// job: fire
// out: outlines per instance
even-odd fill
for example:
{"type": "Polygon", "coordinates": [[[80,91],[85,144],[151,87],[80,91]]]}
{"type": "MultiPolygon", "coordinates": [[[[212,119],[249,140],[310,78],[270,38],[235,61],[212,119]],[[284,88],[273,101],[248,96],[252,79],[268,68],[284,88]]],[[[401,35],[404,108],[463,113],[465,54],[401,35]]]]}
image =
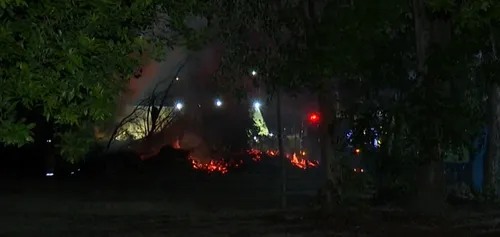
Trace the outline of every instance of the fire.
{"type": "MultiPolygon", "coordinates": [[[[304,151],[302,151],[297,154],[297,153],[290,154],[286,154],[285,157],[289,160],[291,164],[298,168],[305,169],[313,167],[317,167],[319,164],[319,162],[315,160],[304,159],[307,153],[304,151]]],[[[274,150],[268,150],[264,152],[261,151],[256,149],[252,149],[247,152],[254,157],[251,159],[254,161],[260,161],[263,153],[271,157],[278,157],[279,153],[278,151],[274,150]]]]}
{"type": "Polygon", "coordinates": [[[287,157],[293,165],[297,167],[302,169],[306,169],[312,167],[316,167],[319,163],[318,161],[314,161],[301,158],[298,157],[296,153],[293,153],[291,157],[288,155],[287,157]]]}
{"type": "Polygon", "coordinates": [[[253,161],[257,161],[261,160],[261,158],[262,152],[256,149],[251,149],[246,152],[251,155],[253,161]]]}
{"type": "Polygon", "coordinates": [[[202,170],[206,171],[210,173],[220,173],[225,174],[229,171],[229,167],[230,165],[222,160],[211,160],[207,163],[203,163],[196,159],[192,158],[190,158],[192,164],[194,169],[202,170]]]}
{"type": "Polygon", "coordinates": [[[180,149],[181,148],[180,145],[180,141],[178,140],[176,140],[173,145],[172,147],[176,149],[180,149]]]}
{"type": "Polygon", "coordinates": [[[268,155],[273,157],[278,156],[278,151],[271,150],[267,150],[266,153],[268,155]]]}
{"type": "Polygon", "coordinates": [[[203,162],[191,156],[189,159],[191,161],[193,169],[207,171],[205,172],[212,173],[218,173],[225,174],[232,168],[236,168],[240,166],[243,162],[244,161],[235,162],[234,160],[230,161],[228,161],[221,159],[213,159],[208,162],[203,162]]]}
{"type": "MultiPolygon", "coordinates": [[[[228,173],[231,168],[239,167],[243,162],[241,160],[237,162],[233,161],[228,161],[221,159],[212,159],[207,162],[202,162],[201,159],[192,156],[188,158],[191,162],[193,169],[200,170],[210,173],[219,173],[224,174],[228,173]]],[[[301,151],[297,153],[285,154],[285,156],[290,163],[294,166],[301,169],[306,169],[316,167],[319,165],[319,161],[306,159],[306,151],[301,151]]],[[[268,157],[274,158],[278,157],[279,153],[277,150],[269,150],[263,151],[255,149],[251,149],[246,152],[252,157],[252,161],[257,162],[261,160],[263,155],[265,155],[268,157]]],[[[179,140],[173,143],[173,148],[180,148],[179,140]]]]}

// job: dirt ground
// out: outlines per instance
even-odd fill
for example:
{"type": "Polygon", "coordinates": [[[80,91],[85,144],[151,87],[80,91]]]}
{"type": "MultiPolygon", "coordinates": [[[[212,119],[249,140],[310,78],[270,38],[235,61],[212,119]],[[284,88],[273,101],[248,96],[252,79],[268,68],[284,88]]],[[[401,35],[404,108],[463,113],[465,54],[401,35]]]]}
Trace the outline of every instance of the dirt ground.
{"type": "MultiPolygon", "coordinates": [[[[500,212],[491,211],[482,213],[461,211],[442,218],[419,217],[400,210],[382,208],[366,208],[362,211],[337,211],[329,215],[321,214],[311,205],[300,205],[292,204],[286,211],[275,209],[279,204],[279,195],[268,190],[258,190],[243,187],[233,191],[229,187],[215,188],[206,184],[173,189],[161,189],[148,187],[144,184],[142,189],[136,186],[87,186],[74,183],[39,183],[27,182],[22,184],[11,185],[3,185],[0,191],[0,236],[62,236],[66,237],[91,236],[162,236],[211,237],[236,236],[240,237],[251,236],[272,237],[287,236],[291,237],[308,236],[407,236],[452,236],[456,237],[489,236],[500,236],[500,212]]],[[[296,203],[307,203],[307,199],[303,198],[296,203]]]]}

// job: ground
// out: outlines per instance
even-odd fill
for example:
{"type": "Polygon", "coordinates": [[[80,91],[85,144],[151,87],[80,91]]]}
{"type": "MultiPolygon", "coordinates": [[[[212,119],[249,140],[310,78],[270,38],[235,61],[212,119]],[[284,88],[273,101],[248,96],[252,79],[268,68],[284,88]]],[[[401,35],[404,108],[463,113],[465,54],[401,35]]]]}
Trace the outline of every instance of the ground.
{"type": "Polygon", "coordinates": [[[284,236],[296,237],[303,236],[429,236],[500,236],[500,230],[496,229],[500,220],[500,212],[454,212],[444,218],[435,218],[423,217],[393,208],[367,207],[360,210],[348,209],[327,215],[317,210],[313,202],[308,202],[307,198],[299,198],[291,203],[287,210],[276,209],[279,204],[279,195],[268,190],[259,190],[250,184],[233,186],[227,184],[214,186],[207,181],[198,180],[196,184],[166,187],[144,183],[139,185],[124,183],[120,185],[53,181],[25,182],[5,182],[0,190],[0,236],[140,236],[202,236],[207,237],[236,236],[240,237],[249,236],[275,237],[284,236]],[[295,203],[307,203],[303,206],[295,203]]]}

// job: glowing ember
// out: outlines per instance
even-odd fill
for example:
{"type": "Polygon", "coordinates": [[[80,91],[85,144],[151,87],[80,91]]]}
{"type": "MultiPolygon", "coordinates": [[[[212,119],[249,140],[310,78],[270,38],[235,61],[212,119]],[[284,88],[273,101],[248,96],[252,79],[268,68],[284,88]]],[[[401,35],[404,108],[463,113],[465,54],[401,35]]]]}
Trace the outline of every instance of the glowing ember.
{"type": "Polygon", "coordinates": [[[278,151],[272,150],[268,150],[267,149],[266,154],[273,157],[278,156],[278,151]]]}
{"type": "Polygon", "coordinates": [[[262,159],[261,158],[262,152],[256,149],[251,149],[247,151],[248,154],[252,156],[252,160],[254,161],[258,161],[262,159]]]}
{"type": "Polygon", "coordinates": [[[298,157],[296,153],[293,153],[291,157],[288,154],[287,157],[293,165],[297,167],[302,169],[306,169],[312,167],[316,167],[319,163],[318,161],[314,161],[301,158],[298,157]]]}
{"type": "MultiPolygon", "coordinates": [[[[210,173],[219,173],[224,174],[228,173],[229,169],[234,167],[238,167],[244,162],[242,161],[235,162],[234,160],[228,161],[221,159],[213,159],[207,162],[202,162],[201,160],[191,156],[189,159],[191,162],[193,169],[200,170],[210,173]]],[[[286,154],[285,156],[290,163],[294,166],[301,169],[306,169],[316,167],[319,165],[319,161],[306,159],[306,152],[300,151],[301,152],[290,154],[286,154]]],[[[253,162],[259,162],[262,158],[262,154],[272,158],[278,157],[279,153],[277,150],[272,150],[262,151],[255,149],[251,149],[246,152],[252,157],[253,162]]],[[[173,145],[174,148],[180,148],[179,141],[175,141],[173,145]]]]}
{"type": "MultiPolygon", "coordinates": [[[[298,156],[297,153],[290,154],[286,154],[285,157],[289,160],[291,164],[298,168],[305,169],[309,168],[316,167],[319,165],[319,161],[313,160],[305,159],[306,153],[305,151],[300,151],[298,156]]],[[[252,155],[252,160],[255,161],[260,161],[264,152],[260,151],[255,149],[248,150],[248,154],[252,155]]],[[[277,157],[279,153],[278,151],[274,150],[268,150],[264,153],[271,157],[277,157]]]]}
{"type": "Polygon", "coordinates": [[[241,159],[239,162],[233,161],[235,160],[228,161],[221,159],[215,159],[211,160],[208,162],[203,162],[191,156],[189,159],[191,161],[193,169],[200,170],[210,173],[217,173],[226,174],[229,170],[231,168],[236,168],[240,166],[243,162],[241,159]]]}
{"type": "Polygon", "coordinates": [[[194,169],[202,170],[206,171],[210,173],[220,173],[224,174],[228,172],[230,165],[230,164],[222,160],[211,160],[207,163],[203,163],[196,159],[190,158],[192,164],[194,169]]]}

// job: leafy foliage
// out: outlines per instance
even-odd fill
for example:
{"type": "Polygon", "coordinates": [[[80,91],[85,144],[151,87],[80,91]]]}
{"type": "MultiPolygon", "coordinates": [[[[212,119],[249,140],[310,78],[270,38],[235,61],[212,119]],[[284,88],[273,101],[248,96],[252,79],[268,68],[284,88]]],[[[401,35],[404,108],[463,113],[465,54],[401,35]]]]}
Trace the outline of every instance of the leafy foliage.
{"type": "MultiPolygon", "coordinates": [[[[172,35],[161,34],[161,26],[155,25],[162,14],[169,12],[169,21],[158,23],[178,22],[192,12],[193,1],[174,2],[151,0],[127,0],[109,1],[105,0],[73,1],[65,1],[61,0],[49,1],[0,0],[0,44],[4,47],[0,54],[0,86],[2,90],[0,97],[0,142],[11,145],[23,145],[33,140],[31,129],[36,125],[24,119],[27,115],[19,112],[20,108],[41,111],[46,119],[59,127],[58,134],[67,145],[84,147],[86,142],[82,143],[68,139],[69,134],[80,134],[79,130],[86,129],[87,125],[108,119],[113,112],[117,96],[124,90],[131,74],[142,63],[141,58],[143,53],[151,49],[163,55],[162,46],[172,43],[171,39],[172,35]]],[[[67,151],[65,155],[79,155],[83,152],[71,152],[67,151]]]]}
{"type": "Polygon", "coordinates": [[[418,165],[431,159],[456,159],[467,156],[462,154],[473,150],[472,142],[484,126],[487,113],[486,102],[488,87],[498,80],[498,63],[494,46],[498,37],[499,4],[490,0],[475,1],[424,0],[424,4],[427,53],[421,60],[425,65],[423,72],[418,69],[415,30],[415,6],[404,1],[379,2],[358,0],[350,1],[333,0],[329,1],[233,1],[209,1],[212,5],[213,23],[218,29],[217,34],[226,46],[226,50],[219,76],[232,79],[238,87],[242,78],[247,78],[249,68],[257,68],[261,76],[254,78],[272,90],[279,88],[296,92],[304,89],[314,93],[339,91],[340,101],[345,117],[350,119],[355,131],[362,131],[381,126],[382,145],[380,159],[386,159],[393,163],[418,165]],[[436,158],[433,150],[438,146],[442,152],[436,158]]]}

